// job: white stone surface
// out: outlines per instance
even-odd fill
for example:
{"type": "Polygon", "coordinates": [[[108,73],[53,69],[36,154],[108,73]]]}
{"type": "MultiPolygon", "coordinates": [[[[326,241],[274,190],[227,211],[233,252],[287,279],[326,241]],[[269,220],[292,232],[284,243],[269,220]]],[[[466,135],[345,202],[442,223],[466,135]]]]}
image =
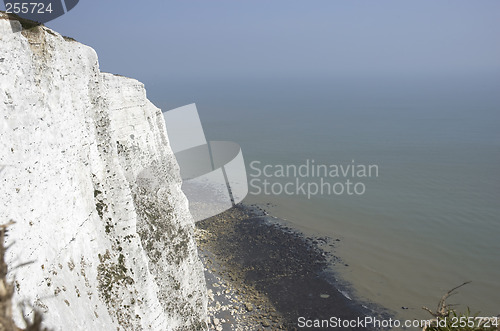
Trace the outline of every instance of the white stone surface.
{"type": "MultiPolygon", "coordinates": [[[[146,97],[144,86],[136,80],[99,72],[97,54],[92,48],[64,38],[47,28],[39,27],[32,31],[13,32],[9,21],[0,15],[0,165],[6,166],[0,174],[0,223],[17,222],[9,228],[7,241],[10,276],[16,285],[15,302],[27,302],[43,313],[46,326],[54,330],[160,330],[199,329],[206,319],[206,289],[202,266],[198,257],[193,235],[194,224],[185,197],[182,192],[178,166],[170,148],[162,114],[146,97]],[[15,268],[26,261],[30,264],[15,268]]],[[[21,313],[17,307],[16,323],[22,325],[21,313]]]]}

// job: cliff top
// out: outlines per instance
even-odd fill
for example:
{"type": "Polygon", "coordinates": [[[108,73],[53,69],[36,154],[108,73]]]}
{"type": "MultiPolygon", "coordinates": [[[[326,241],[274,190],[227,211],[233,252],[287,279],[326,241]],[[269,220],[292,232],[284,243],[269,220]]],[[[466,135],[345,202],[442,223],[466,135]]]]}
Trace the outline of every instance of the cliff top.
{"type": "Polygon", "coordinates": [[[23,29],[23,30],[30,29],[34,27],[42,25],[42,26],[44,25],[38,22],[23,18],[15,14],[9,13],[4,12],[6,11],[0,11],[0,19],[2,19],[14,21],[18,21],[21,25],[23,29]]]}
{"type": "MultiPolygon", "coordinates": [[[[9,13],[4,12],[6,11],[0,11],[0,19],[19,22],[21,26],[23,31],[29,30],[32,33],[36,33],[40,31],[33,28],[41,27],[46,31],[51,34],[55,34],[56,33],[49,28],[44,26],[42,23],[27,19],[21,17],[15,14],[9,13]]],[[[66,36],[61,36],[67,41],[76,41],[74,38],[66,36]]]]}

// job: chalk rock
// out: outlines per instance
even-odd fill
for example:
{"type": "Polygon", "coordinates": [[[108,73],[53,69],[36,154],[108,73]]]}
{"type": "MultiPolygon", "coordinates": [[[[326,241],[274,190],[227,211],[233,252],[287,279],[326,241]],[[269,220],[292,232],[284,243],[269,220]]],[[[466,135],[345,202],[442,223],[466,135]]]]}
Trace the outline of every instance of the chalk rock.
{"type": "Polygon", "coordinates": [[[96,53],[92,48],[66,38],[43,26],[21,31],[21,25],[0,12],[0,165],[5,166],[0,174],[0,223],[17,222],[8,228],[7,245],[11,245],[6,256],[10,271],[9,277],[15,284],[14,306],[15,320],[20,327],[24,324],[17,303],[26,302],[42,312],[45,326],[53,330],[160,330],[199,329],[207,319],[207,292],[202,267],[193,237],[194,223],[188,209],[188,203],[182,192],[178,165],[171,151],[162,112],[147,100],[144,85],[133,79],[100,72],[96,53]],[[19,268],[15,266],[26,262],[32,262],[19,268]]]}

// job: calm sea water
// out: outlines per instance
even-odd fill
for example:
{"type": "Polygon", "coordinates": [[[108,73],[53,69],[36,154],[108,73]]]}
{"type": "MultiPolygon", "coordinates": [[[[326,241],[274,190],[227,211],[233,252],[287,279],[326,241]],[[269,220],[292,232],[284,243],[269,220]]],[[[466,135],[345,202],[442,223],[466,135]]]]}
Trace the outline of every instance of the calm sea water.
{"type": "Polygon", "coordinates": [[[273,203],[271,213],[288,220],[305,231],[341,239],[335,250],[347,265],[336,266],[341,279],[352,285],[351,294],[386,307],[402,318],[430,317],[420,309],[423,305],[434,308],[444,292],[465,281],[473,281],[449,300],[487,316],[500,314],[500,175],[500,81],[495,76],[383,79],[361,77],[344,79],[250,79],[187,82],[178,84],[163,82],[147,86],[150,98],[160,107],[168,109],[192,102],[197,103],[207,137],[212,140],[231,140],[241,144],[247,165],[256,160],[264,164],[303,164],[307,159],[324,164],[377,164],[380,176],[363,180],[367,192],[359,196],[316,195],[310,199],[300,195],[249,195],[245,201],[252,203],[273,203]]]}

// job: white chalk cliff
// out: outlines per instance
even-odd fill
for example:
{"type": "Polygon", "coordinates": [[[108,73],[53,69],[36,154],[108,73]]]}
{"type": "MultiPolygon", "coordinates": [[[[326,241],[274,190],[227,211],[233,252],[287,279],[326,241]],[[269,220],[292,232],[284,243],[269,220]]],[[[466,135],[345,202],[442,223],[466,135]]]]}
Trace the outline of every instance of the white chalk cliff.
{"type": "MultiPolygon", "coordinates": [[[[44,26],[22,31],[21,24],[9,20],[0,12],[0,165],[4,166],[0,176],[0,223],[15,222],[8,230],[7,243],[10,247],[6,255],[15,289],[14,301],[28,303],[43,313],[45,326],[53,330],[195,330],[203,328],[206,317],[206,287],[202,267],[193,237],[194,223],[188,209],[188,203],[182,191],[178,165],[171,150],[162,112],[147,99],[143,84],[133,79],[100,72],[96,53],[92,48],[66,38],[44,26]]],[[[22,316],[15,304],[15,322],[22,327],[22,316]]]]}

